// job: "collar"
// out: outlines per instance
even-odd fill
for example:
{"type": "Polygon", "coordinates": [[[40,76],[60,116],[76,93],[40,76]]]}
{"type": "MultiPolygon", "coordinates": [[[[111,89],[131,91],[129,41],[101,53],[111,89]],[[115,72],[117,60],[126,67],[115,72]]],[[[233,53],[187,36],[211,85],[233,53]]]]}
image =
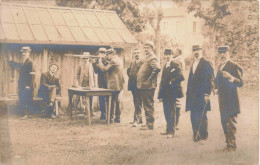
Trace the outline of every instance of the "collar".
{"type": "Polygon", "coordinates": [[[49,72],[51,76],[54,76],[54,73],[50,72],[49,72]]]}

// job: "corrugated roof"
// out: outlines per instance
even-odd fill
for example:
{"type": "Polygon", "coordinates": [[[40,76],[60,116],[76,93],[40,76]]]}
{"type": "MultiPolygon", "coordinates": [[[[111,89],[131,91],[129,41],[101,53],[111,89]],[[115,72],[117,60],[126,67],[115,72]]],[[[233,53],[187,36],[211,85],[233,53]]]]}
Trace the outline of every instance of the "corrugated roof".
{"type": "Polygon", "coordinates": [[[15,43],[38,44],[57,44],[80,45],[116,45],[118,46],[126,44],[137,44],[136,40],[123,23],[114,11],[92,10],[76,8],[54,7],[32,6],[17,4],[10,4],[0,3],[0,43],[15,43]]]}

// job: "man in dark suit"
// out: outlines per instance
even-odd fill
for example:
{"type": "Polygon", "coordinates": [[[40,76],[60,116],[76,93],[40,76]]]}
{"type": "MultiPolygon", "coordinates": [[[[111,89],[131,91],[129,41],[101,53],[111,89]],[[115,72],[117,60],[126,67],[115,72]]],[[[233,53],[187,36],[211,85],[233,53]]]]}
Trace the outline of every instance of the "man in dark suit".
{"type": "Polygon", "coordinates": [[[137,87],[137,74],[139,70],[143,63],[141,60],[141,54],[139,49],[134,49],[133,53],[135,57],[135,61],[130,64],[130,68],[127,69],[127,73],[129,77],[128,84],[128,91],[129,89],[132,93],[135,110],[134,114],[134,118],[133,122],[130,123],[134,125],[132,126],[136,128],[137,124],[142,124],[142,115],[141,111],[142,107],[142,100],[141,96],[140,91],[137,87]]]}
{"type": "Polygon", "coordinates": [[[221,115],[221,121],[223,129],[225,134],[227,146],[224,150],[229,151],[235,151],[236,149],[236,140],[235,136],[236,130],[236,118],[237,116],[240,112],[240,108],[238,94],[237,87],[242,87],[243,85],[242,74],[242,69],[238,65],[233,62],[230,61],[229,47],[227,46],[222,46],[218,47],[218,52],[221,58],[221,64],[219,65],[217,74],[216,79],[216,89],[218,89],[214,92],[218,93],[220,113],[221,115]]]}
{"type": "Polygon", "coordinates": [[[183,93],[181,85],[181,83],[184,79],[184,77],[182,73],[181,64],[177,62],[173,61],[173,50],[171,49],[165,49],[164,54],[166,58],[167,62],[163,68],[160,85],[159,90],[158,99],[163,102],[163,105],[165,117],[167,123],[166,132],[160,133],[163,135],[169,135],[172,137],[174,136],[176,123],[176,102],[177,98],[181,98],[183,97],[183,93]]]}
{"type": "Polygon", "coordinates": [[[31,59],[29,58],[31,50],[31,48],[27,46],[23,46],[21,50],[22,54],[22,63],[20,63],[13,61],[11,57],[9,57],[9,63],[13,68],[17,68],[20,70],[19,75],[18,85],[19,95],[19,104],[22,110],[25,114],[21,119],[26,119],[31,117],[30,114],[32,112],[33,108],[33,93],[34,89],[33,74],[33,63],[31,59]]]}
{"type": "Polygon", "coordinates": [[[108,63],[106,66],[102,63],[102,59],[100,57],[99,61],[98,66],[101,70],[101,71],[106,73],[107,79],[107,88],[110,89],[117,91],[118,92],[113,93],[112,96],[111,116],[111,120],[110,122],[120,123],[121,108],[120,103],[120,102],[122,95],[124,83],[124,79],[123,74],[124,68],[122,59],[120,59],[113,48],[109,48],[106,53],[107,55],[108,63]]]}
{"type": "Polygon", "coordinates": [[[146,125],[145,125],[140,129],[143,130],[151,130],[155,127],[153,126],[154,122],[154,95],[155,89],[157,86],[157,76],[160,71],[160,65],[154,53],[154,46],[153,42],[149,41],[147,41],[144,45],[144,53],[145,51],[146,58],[143,64],[139,70],[137,74],[137,87],[140,91],[143,105],[144,107],[146,119],[146,125]]]}
{"type": "MultiPolygon", "coordinates": [[[[97,75],[98,73],[98,87],[101,88],[105,88],[106,90],[107,86],[106,73],[101,70],[98,66],[98,64],[99,60],[98,60],[95,62],[92,61],[92,58],[90,61],[93,65],[94,71],[97,75]]],[[[99,103],[101,114],[100,119],[102,120],[106,120],[105,105],[105,101],[108,100],[107,96],[99,96],[99,103]]],[[[103,64],[104,65],[106,66],[107,65],[107,61],[106,61],[104,56],[106,55],[106,48],[100,47],[102,48],[99,48],[98,52],[98,56],[102,57],[102,60],[101,60],[103,64]]]]}
{"type": "Polygon", "coordinates": [[[188,80],[186,103],[186,111],[190,111],[192,127],[193,131],[193,139],[195,142],[201,140],[206,140],[208,137],[208,132],[207,128],[208,126],[207,115],[207,111],[210,111],[210,96],[212,89],[214,85],[214,71],[210,63],[202,57],[203,50],[202,49],[199,45],[195,45],[192,47],[193,53],[194,57],[195,55],[195,60],[191,67],[188,80]]]}
{"type": "Polygon", "coordinates": [[[55,112],[53,112],[54,108],[54,102],[57,94],[58,96],[60,93],[61,88],[60,87],[59,78],[55,76],[55,72],[56,73],[58,69],[58,65],[56,63],[52,63],[49,67],[49,71],[41,74],[40,85],[40,87],[38,91],[38,97],[43,98],[42,107],[46,112],[46,117],[47,117],[55,119],[56,117],[55,112]]]}

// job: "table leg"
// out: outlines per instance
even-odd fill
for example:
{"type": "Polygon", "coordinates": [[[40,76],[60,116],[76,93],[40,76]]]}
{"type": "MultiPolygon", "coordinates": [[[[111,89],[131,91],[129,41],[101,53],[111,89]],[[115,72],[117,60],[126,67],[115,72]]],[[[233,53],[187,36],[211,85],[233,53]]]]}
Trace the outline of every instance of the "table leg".
{"type": "Polygon", "coordinates": [[[108,105],[107,119],[107,124],[111,123],[110,122],[111,106],[112,104],[112,96],[109,96],[108,105]]]}
{"type": "Polygon", "coordinates": [[[90,109],[91,111],[90,101],[90,97],[86,97],[86,106],[85,106],[87,110],[88,116],[88,124],[91,125],[91,114],[90,109]],[[88,106],[88,107],[87,108],[87,106],[88,106]]]}
{"type": "Polygon", "coordinates": [[[70,115],[70,119],[72,119],[72,99],[73,95],[72,92],[69,92],[69,103],[68,110],[70,115]]]}

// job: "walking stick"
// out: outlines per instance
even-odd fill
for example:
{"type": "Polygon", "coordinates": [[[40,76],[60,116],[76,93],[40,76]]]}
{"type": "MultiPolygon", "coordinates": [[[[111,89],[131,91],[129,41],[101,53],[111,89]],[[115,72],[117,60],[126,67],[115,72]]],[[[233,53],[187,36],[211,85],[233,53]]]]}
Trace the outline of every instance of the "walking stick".
{"type": "Polygon", "coordinates": [[[208,101],[206,101],[203,109],[202,114],[198,127],[197,131],[195,135],[195,140],[199,140],[198,139],[200,135],[199,130],[200,132],[200,127],[204,114],[208,101]]]}

